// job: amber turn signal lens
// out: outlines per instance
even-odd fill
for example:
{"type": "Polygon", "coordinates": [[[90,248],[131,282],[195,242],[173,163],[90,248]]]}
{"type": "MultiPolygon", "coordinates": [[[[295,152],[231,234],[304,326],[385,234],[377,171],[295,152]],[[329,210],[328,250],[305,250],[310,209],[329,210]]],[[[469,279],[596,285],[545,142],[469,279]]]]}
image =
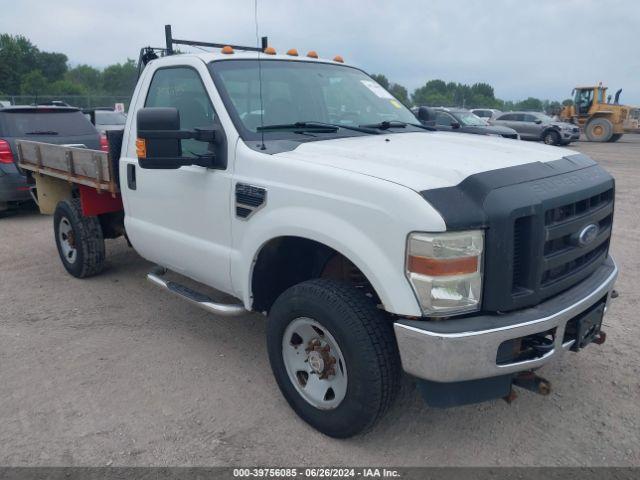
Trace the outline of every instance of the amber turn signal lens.
{"type": "Polygon", "coordinates": [[[221,53],[226,54],[233,54],[234,52],[233,48],[232,47],[227,45],[228,46],[224,46],[221,50],[221,53]]]}
{"type": "Polygon", "coordinates": [[[297,49],[293,48],[287,51],[287,55],[294,56],[298,56],[298,52],[297,49]]]}
{"type": "Polygon", "coordinates": [[[341,63],[344,63],[344,60],[342,56],[338,55],[336,55],[333,59],[333,61],[341,63]]]}
{"type": "Polygon", "coordinates": [[[136,149],[137,157],[140,158],[146,158],[146,141],[143,139],[138,138],[137,140],[136,138],[136,149]]]}
{"type": "Polygon", "coordinates": [[[276,55],[277,52],[276,52],[275,48],[269,46],[264,49],[264,53],[270,55],[276,55]]]}
{"type": "Polygon", "coordinates": [[[478,269],[478,257],[467,257],[448,259],[438,259],[415,256],[408,256],[408,269],[410,272],[429,276],[448,276],[475,273],[478,269]]]}
{"type": "Polygon", "coordinates": [[[316,51],[310,51],[307,53],[307,57],[312,58],[318,59],[318,55],[316,51]]]}

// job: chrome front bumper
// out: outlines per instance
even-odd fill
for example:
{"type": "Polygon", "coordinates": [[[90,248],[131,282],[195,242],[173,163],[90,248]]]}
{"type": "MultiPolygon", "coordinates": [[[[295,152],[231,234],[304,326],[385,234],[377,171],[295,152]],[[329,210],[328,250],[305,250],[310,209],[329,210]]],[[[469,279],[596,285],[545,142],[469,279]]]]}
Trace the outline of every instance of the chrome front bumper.
{"type": "Polygon", "coordinates": [[[617,266],[609,256],[598,270],[574,287],[534,307],[504,314],[486,315],[457,319],[435,321],[401,320],[393,324],[404,370],[415,377],[436,382],[455,382],[494,377],[539,368],[572,347],[574,340],[562,343],[567,322],[583,313],[606,296],[607,306],[618,272],[617,266]],[[513,363],[497,364],[498,347],[505,341],[548,331],[555,328],[554,348],[538,358],[513,363]]]}

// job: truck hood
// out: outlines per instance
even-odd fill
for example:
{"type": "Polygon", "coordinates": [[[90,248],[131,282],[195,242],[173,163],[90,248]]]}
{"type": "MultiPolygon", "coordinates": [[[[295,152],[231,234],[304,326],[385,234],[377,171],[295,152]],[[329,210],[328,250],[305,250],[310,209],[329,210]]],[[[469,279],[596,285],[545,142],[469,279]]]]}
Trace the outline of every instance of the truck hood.
{"type": "Polygon", "coordinates": [[[273,156],[299,161],[315,163],[362,174],[393,182],[418,191],[456,185],[469,176],[481,172],[536,162],[548,162],[577,153],[567,149],[508,139],[467,134],[438,132],[412,132],[354,137],[303,143],[294,150],[276,154],[273,156]]]}

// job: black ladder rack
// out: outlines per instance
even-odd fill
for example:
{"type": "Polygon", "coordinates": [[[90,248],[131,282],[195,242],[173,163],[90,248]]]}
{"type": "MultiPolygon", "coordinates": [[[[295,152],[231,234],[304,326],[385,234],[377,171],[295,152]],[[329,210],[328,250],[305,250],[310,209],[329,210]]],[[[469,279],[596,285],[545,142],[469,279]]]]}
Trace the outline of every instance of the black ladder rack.
{"type": "Polygon", "coordinates": [[[187,40],[173,38],[171,25],[165,25],[166,53],[168,55],[174,54],[173,45],[181,45],[216,48],[222,48],[226,46],[229,46],[235,50],[262,52],[267,48],[267,37],[265,36],[261,38],[261,47],[242,46],[238,45],[206,42],[187,40]]]}

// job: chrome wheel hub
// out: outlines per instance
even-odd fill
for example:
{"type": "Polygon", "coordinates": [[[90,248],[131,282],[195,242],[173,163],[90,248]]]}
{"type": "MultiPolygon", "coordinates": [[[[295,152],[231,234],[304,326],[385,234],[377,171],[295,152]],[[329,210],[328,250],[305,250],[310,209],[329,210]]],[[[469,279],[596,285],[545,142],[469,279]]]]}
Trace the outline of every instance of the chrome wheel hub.
{"type": "Polygon", "coordinates": [[[76,261],[77,255],[77,251],[75,243],[75,238],[72,226],[66,217],[61,217],[58,227],[58,233],[59,243],[61,247],[62,254],[68,263],[72,264],[76,261]]]}
{"type": "Polygon", "coordinates": [[[321,354],[315,351],[309,352],[308,359],[309,365],[315,373],[321,375],[324,370],[324,362],[321,354]]]}
{"type": "Polygon", "coordinates": [[[319,409],[328,410],[336,408],[342,401],[346,395],[347,387],[347,372],[345,360],[336,340],[326,328],[318,322],[310,318],[301,317],[292,321],[285,331],[282,344],[282,353],[285,366],[290,380],[300,395],[310,404],[319,409]]]}

